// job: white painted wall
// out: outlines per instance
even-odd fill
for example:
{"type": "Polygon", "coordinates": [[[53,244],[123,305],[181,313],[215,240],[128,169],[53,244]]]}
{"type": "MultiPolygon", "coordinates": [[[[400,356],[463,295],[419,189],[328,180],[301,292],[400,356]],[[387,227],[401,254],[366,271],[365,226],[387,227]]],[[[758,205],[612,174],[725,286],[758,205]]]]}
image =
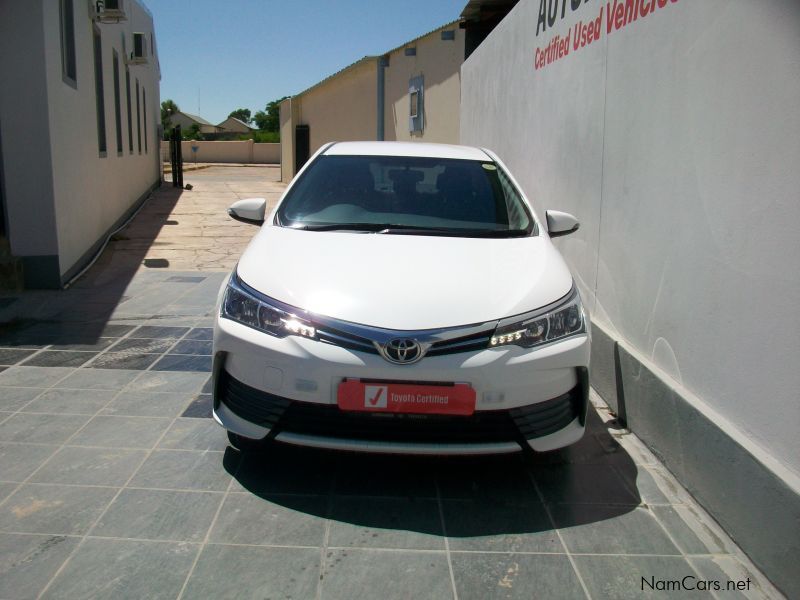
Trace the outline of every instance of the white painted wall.
{"type": "Polygon", "coordinates": [[[61,273],[68,271],[91,247],[160,177],[159,140],[156,127],[160,124],[159,72],[156,65],[157,57],[151,57],[147,65],[130,65],[134,150],[130,153],[128,143],[124,56],[132,49],[132,32],[144,32],[147,37],[148,55],[153,26],[152,17],[136,2],[126,2],[128,20],[118,24],[99,24],[102,40],[107,154],[101,157],[98,149],[92,29],[87,2],[74,1],[77,66],[77,90],[63,82],[62,75],[58,1],[43,2],[48,109],[40,117],[49,121],[54,189],[54,199],[61,273]],[[114,100],[112,48],[119,53],[123,152],[117,154],[114,100]],[[146,122],[144,102],[140,99],[142,150],[138,150],[136,87],[137,79],[146,96],[146,122]],[[145,129],[147,133],[147,151],[144,143],[145,129]],[[123,50],[123,35],[127,46],[123,50]]]}
{"type": "Polygon", "coordinates": [[[589,0],[573,13],[568,2],[564,19],[536,36],[540,0],[522,0],[462,67],[461,141],[494,149],[511,168],[540,212],[549,207],[575,213],[583,223],[579,232],[556,242],[569,262],[595,320],[618,339],[625,340],[680,386],[698,397],[795,473],[800,473],[800,368],[800,337],[796,334],[800,301],[800,63],[800,6],[795,0],[678,0],[608,35],[604,13],[601,39],[540,69],[534,69],[535,49],[544,46],[556,35],[565,36],[577,22],[596,18],[608,4],[589,0]]]}
{"type": "MultiPolygon", "coordinates": [[[[281,143],[255,143],[251,140],[244,140],[240,141],[182,141],[182,155],[185,165],[195,162],[202,163],[274,164],[279,164],[281,157],[281,143]],[[198,148],[196,154],[191,150],[194,145],[198,148]]],[[[169,142],[161,141],[161,154],[165,162],[169,162],[169,142]]]]}
{"type": "Polygon", "coordinates": [[[6,207],[8,219],[7,230],[13,253],[18,256],[44,256],[57,254],[57,243],[53,202],[49,128],[47,120],[48,99],[43,50],[44,39],[42,2],[26,2],[19,0],[0,2],[0,135],[2,140],[3,178],[6,207]]]}
{"type": "Polygon", "coordinates": [[[454,32],[455,40],[441,40],[441,29],[420,38],[406,46],[416,48],[416,55],[405,56],[405,46],[389,53],[389,66],[385,68],[384,137],[385,141],[414,141],[448,143],[457,143],[459,134],[460,66],[464,59],[465,32],[455,24],[445,29],[454,32]],[[412,134],[409,129],[410,103],[409,90],[409,79],[420,75],[424,76],[424,115],[425,125],[423,131],[412,134]]]}

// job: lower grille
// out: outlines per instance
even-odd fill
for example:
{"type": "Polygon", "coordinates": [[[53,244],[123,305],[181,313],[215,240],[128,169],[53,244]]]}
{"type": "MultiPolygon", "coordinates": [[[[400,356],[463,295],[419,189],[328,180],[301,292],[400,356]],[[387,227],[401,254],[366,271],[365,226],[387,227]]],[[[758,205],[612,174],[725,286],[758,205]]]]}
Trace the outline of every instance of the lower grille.
{"type": "Polygon", "coordinates": [[[272,429],[274,433],[287,432],[333,438],[412,443],[467,443],[518,442],[550,434],[564,427],[581,414],[582,404],[579,385],[568,393],[552,400],[511,410],[481,411],[469,416],[425,415],[342,411],[336,406],[290,400],[249,387],[231,376],[222,369],[217,389],[219,398],[234,414],[250,422],[272,429]]]}

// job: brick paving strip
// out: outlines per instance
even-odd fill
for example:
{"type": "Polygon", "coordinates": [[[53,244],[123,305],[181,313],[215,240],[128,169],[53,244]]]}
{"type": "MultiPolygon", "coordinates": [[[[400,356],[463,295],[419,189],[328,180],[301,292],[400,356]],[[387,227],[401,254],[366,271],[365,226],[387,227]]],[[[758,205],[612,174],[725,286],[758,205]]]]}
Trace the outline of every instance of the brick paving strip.
{"type": "Polygon", "coordinates": [[[262,454],[242,454],[229,447],[224,431],[210,419],[210,338],[216,292],[255,229],[228,219],[224,209],[237,198],[260,195],[274,201],[281,190],[274,174],[246,176],[231,168],[211,168],[191,173],[192,192],[163,187],[81,281],[63,292],[32,292],[0,298],[0,560],[0,598],[345,598],[626,598],[647,596],[646,582],[751,580],[749,592],[680,591],[680,598],[777,598],[781,596],[636,437],[618,426],[603,402],[594,394],[586,437],[568,450],[533,457],[431,458],[359,455],[277,446],[262,454]]]}

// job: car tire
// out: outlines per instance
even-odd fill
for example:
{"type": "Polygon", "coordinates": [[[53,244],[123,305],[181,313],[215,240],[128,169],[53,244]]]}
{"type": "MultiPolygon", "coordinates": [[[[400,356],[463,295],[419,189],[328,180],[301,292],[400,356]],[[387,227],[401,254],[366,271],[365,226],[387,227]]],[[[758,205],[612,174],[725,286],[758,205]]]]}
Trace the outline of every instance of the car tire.
{"type": "Polygon", "coordinates": [[[230,431],[227,432],[229,442],[233,447],[243,452],[251,453],[252,452],[263,452],[267,446],[267,442],[262,439],[256,439],[245,437],[230,431]]]}

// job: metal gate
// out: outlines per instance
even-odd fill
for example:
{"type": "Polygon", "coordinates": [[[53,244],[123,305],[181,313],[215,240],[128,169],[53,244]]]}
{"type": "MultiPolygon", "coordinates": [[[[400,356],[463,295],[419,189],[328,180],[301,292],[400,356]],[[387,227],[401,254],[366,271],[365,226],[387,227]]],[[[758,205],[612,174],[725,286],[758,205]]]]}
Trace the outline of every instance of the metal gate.
{"type": "Polygon", "coordinates": [[[170,137],[170,157],[173,187],[183,188],[183,166],[181,142],[181,127],[178,125],[172,129],[170,137]]]}

